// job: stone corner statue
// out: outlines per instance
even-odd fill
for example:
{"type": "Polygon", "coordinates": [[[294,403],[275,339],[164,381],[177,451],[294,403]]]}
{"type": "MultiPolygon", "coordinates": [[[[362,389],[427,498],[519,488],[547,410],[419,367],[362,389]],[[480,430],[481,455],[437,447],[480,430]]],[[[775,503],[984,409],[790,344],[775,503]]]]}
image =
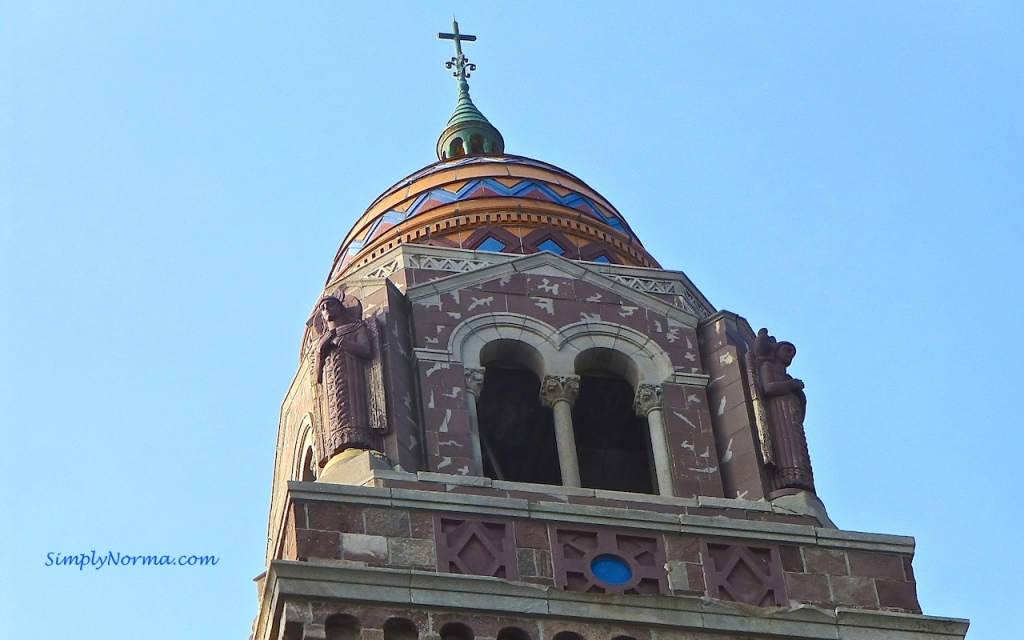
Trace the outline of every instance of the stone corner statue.
{"type": "Polygon", "coordinates": [[[366,388],[366,369],[374,354],[369,330],[362,316],[362,303],[354,296],[348,296],[342,291],[339,295],[323,295],[317,306],[317,310],[308,322],[316,336],[313,346],[314,369],[316,382],[323,400],[323,416],[316,437],[317,464],[322,470],[331,458],[349,449],[376,450],[374,435],[371,427],[366,388]]]}
{"type": "Polygon", "coordinates": [[[751,350],[746,355],[747,374],[750,378],[755,420],[764,460],[771,472],[773,493],[779,495],[801,490],[814,492],[813,474],[803,424],[806,406],[803,382],[786,373],[797,351],[793,343],[777,340],[763,327],[758,333],[751,350]]]}

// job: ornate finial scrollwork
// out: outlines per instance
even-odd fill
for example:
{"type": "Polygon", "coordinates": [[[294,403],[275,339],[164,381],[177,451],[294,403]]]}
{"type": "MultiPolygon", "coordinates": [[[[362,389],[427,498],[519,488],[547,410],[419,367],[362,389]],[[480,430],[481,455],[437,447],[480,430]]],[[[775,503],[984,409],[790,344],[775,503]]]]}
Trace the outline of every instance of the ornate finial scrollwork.
{"type": "Polygon", "coordinates": [[[662,409],[662,391],[660,386],[645,383],[641,383],[638,387],[633,406],[635,413],[640,416],[646,416],[652,411],[656,409],[662,409]]]}
{"type": "Polygon", "coordinates": [[[479,399],[484,381],[485,369],[481,368],[467,368],[465,371],[465,388],[467,392],[479,399]]]}
{"type": "Polygon", "coordinates": [[[476,36],[460,33],[457,21],[453,18],[452,33],[438,33],[439,39],[448,39],[454,42],[456,55],[445,63],[446,68],[450,70],[454,69],[453,76],[462,81],[470,77],[470,71],[476,71],[476,65],[471,63],[462,51],[462,41],[471,42],[477,40],[476,36]]]}
{"type": "Polygon", "coordinates": [[[470,62],[464,54],[460,53],[457,57],[452,57],[449,61],[445,63],[445,67],[450,70],[454,69],[453,73],[453,77],[459,78],[460,74],[467,79],[471,77],[471,72],[476,70],[476,65],[470,62]]]}
{"type": "Polygon", "coordinates": [[[550,375],[545,377],[542,383],[540,393],[542,404],[547,407],[552,407],[557,401],[564,401],[573,406],[578,396],[579,392],[580,377],[575,375],[563,376],[556,376],[550,375]]]}

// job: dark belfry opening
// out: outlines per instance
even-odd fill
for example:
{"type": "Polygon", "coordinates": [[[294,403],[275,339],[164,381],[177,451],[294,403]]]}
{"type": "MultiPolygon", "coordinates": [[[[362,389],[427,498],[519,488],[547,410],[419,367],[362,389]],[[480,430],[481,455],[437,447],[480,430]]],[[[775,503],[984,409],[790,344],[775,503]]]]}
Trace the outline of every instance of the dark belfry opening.
{"type": "Polygon", "coordinates": [[[462,137],[457,137],[450,143],[450,150],[448,156],[450,158],[461,156],[466,154],[465,153],[462,137]]]}
{"type": "Polygon", "coordinates": [[[483,136],[479,134],[472,134],[470,137],[470,146],[471,152],[475,154],[484,152],[484,147],[483,136]]]}
{"type": "Polygon", "coordinates": [[[384,640],[417,640],[419,634],[415,624],[409,620],[404,618],[390,618],[383,624],[383,632],[384,640]]]}
{"type": "Polygon", "coordinates": [[[360,625],[357,619],[352,616],[341,614],[334,614],[327,618],[324,625],[325,640],[357,640],[360,635],[360,625]]]}
{"type": "Polygon", "coordinates": [[[653,494],[656,485],[653,470],[649,430],[646,418],[636,415],[633,409],[634,395],[633,386],[624,378],[599,370],[581,372],[580,389],[572,414],[575,438],[582,486],[591,488],[653,494]]]}
{"type": "Polygon", "coordinates": [[[514,340],[498,340],[485,346],[481,353],[481,362],[485,367],[485,377],[477,407],[478,421],[485,475],[493,479],[559,485],[561,481],[552,410],[542,406],[540,398],[540,380],[535,371],[540,357],[532,347],[514,340]]]}
{"type": "Polygon", "coordinates": [[[485,475],[493,479],[559,485],[561,481],[552,411],[540,405],[540,380],[534,372],[514,363],[505,362],[488,365],[478,406],[478,418],[485,475]]]}

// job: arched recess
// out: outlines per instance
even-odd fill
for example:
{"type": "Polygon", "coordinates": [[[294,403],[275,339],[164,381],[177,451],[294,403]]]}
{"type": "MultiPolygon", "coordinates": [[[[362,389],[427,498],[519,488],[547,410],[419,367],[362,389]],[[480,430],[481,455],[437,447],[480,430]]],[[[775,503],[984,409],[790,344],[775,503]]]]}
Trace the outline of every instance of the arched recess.
{"type": "Polygon", "coordinates": [[[504,338],[485,343],[479,354],[480,364],[485,372],[477,408],[477,425],[482,451],[482,466],[484,475],[495,479],[546,484],[561,484],[561,477],[552,411],[542,406],[540,396],[541,379],[536,372],[544,370],[543,358],[536,348],[522,341],[504,338]]]}
{"type": "Polygon", "coordinates": [[[532,347],[536,353],[526,365],[541,379],[550,372],[549,360],[554,357],[563,338],[558,330],[544,322],[531,317],[510,313],[494,313],[474,317],[463,322],[454,329],[448,345],[448,350],[453,360],[460,362],[468,369],[478,368],[482,367],[481,358],[487,345],[499,341],[514,341],[532,347]]]}
{"type": "Polygon", "coordinates": [[[653,494],[657,488],[650,434],[646,417],[637,415],[634,409],[635,383],[640,374],[636,363],[620,352],[601,347],[595,347],[580,353],[576,359],[575,370],[579,378],[579,394],[572,411],[572,421],[582,487],[653,494]]]}
{"type": "Polygon", "coordinates": [[[547,364],[550,368],[566,371],[575,371],[578,355],[591,349],[600,348],[621,354],[625,359],[614,365],[623,367],[622,375],[637,389],[639,384],[659,384],[673,376],[674,370],[668,354],[653,340],[639,331],[626,326],[604,321],[584,321],[563,327],[557,336],[562,340],[557,345],[557,357],[547,364]]]}
{"type": "Polygon", "coordinates": [[[495,640],[531,640],[530,636],[523,628],[511,626],[502,628],[498,633],[495,640]]]}
{"type": "Polygon", "coordinates": [[[474,456],[479,472],[492,478],[526,482],[582,486],[671,495],[671,483],[663,421],[656,410],[641,418],[631,413],[634,397],[640,387],[657,386],[675,374],[668,354],[652,339],[631,327],[600,320],[586,320],[557,329],[539,319],[512,313],[494,313],[473,317],[456,326],[447,345],[450,361],[460,362],[472,377],[474,370],[484,370],[483,387],[475,390],[466,385],[474,442],[474,456]],[[581,372],[588,376],[572,413],[580,422],[588,480],[582,481],[572,418],[566,410],[576,397],[572,390],[581,372]],[[539,388],[552,381],[555,394],[545,393],[551,407],[540,407],[539,388]],[[608,397],[613,397],[614,421],[606,418],[608,397]],[[610,468],[630,469],[631,473],[609,473],[610,468]],[[641,425],[648,420],[648,430],[641,425]]]}
{"type": "Polygon", "coordinates": [[[331,615],[326,619],[324,627],[325,635],[326,640],[358,640],[361,626],[359,622],[355,617],[341,613],[331,615]]]}
{"type": "Polygon", "coordinates": [[[472,629],[463,623],[455,622],[445,624],[440,630],[439,633],[441,640],[474,640],[474,634],[472,629]]]}
{"type": "Polygon", "coordinates": [[[312,425],[312,414],[307,413],[301,421],[296,433],[296,439],[293,451],[293,458],[291,479],[312,482],[316,477],[315,470],[316,470],[314,450],[314,435],[312,425]]]}
{"type": "Polygon", "coordinates": [[[404,618],[390,618],[383,624],[383,632],[384,640],[417,640],[420,635],[416,626],[411,620],[404,618]]]}

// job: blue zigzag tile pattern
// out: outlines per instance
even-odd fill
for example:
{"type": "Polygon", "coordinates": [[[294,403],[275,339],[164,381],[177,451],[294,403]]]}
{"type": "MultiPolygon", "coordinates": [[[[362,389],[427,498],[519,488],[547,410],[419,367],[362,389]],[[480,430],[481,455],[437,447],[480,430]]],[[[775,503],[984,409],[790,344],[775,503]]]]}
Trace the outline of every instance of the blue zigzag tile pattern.
{"type": "MultiPolygon", "coordinates": [[[[519,176],[515,185],[508,186],[492,176],[467,180],[455,193],[440,186],[418,195],[404,211],[393,208],[375,217],[368,227],[354,237],[350,234],[348,243],[341,248],[335,264],[335,272],[346,264],[369,243],[391,228],[422,213],[443,205],[483,197],[507,197],[531,199],[553,203],[574,209],[607,225],[639,243],[638,239],[624,220],[614,213],[597,205],[591,198],[564,187],[569,193],[563,196],[543,181],[519,176]]],[[[490,163],[517,164],[550,170],[558,174],[571,175],[558,168],[539,161],[517,156],[505,156],[500,158],[488,157],[465,158],[442,165],[445,169],[464,165],[490,163]]],[[[394,186],[382,195],[379,200],[401,188],[413,187],[418,180],[438,170],[440,166],[435,164],[424,168],[394,186]]],[[[368,210],[372,210],[376,202],[368,210]]]]}

